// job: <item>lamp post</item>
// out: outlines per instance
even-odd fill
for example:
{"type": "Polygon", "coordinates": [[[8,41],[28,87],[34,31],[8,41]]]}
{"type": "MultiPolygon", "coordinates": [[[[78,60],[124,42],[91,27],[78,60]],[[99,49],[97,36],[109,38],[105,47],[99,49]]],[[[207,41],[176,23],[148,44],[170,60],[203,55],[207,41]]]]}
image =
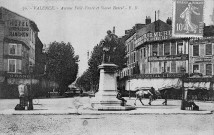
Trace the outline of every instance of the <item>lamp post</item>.
{"type": "Polygon", "coordinates": [[[181,78],[182,80],[182,99],[181,106],[181,110],[185,110],[185,95],[184,82],[186,69],[184,68],[182,68],[181,71],[183,73],[181,78]]]}
{"type": "Polygon", "coordinates": [[[32,99],[33,101],[32,90],[32,77],[33,69],[33,65],[31,65],[29,66],[30,80],[30,84],[29,97],[28,96],[29,103],[28,110],[33,110],[33,103],[32,99]]]}

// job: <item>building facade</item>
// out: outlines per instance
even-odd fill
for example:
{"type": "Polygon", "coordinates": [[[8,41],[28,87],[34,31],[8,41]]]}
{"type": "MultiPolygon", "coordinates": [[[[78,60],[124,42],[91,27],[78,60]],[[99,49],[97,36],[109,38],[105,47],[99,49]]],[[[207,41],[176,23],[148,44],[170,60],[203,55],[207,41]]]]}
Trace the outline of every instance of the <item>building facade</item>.
{"type": "MultiPolygon", "coordinates": [[[[36,47],[36,40],[39,30],[35,22],[29,19],[9,10],[3,7],[0,7],[0,86],[2,91],[3,89],[3,85],[7,84],[8,85],[16,85],[20,83],[28,83],[30,82],[29,69],[29,65],[35,65],[35,61],[36,57],[35,53],[36,47]]],[[[37,83],[37,80],[33,79],[33,83],[37,83]]],[[[0,93],[1,97],[4,94],[0,93]]]]}
{"type": "Polygon", "coordinates": [[[138,30],[125,41],[125,45],[127,46],[127,57],[128,55],[127,67],[121,71],[120,78],[128,77],[125,83],[125,90],[136,90],[136,88],[145,87],[153,87],[157,90],[166,89],[170,88],[181,89],[182,85],[182,78],[184,75],[188,75],[188,77],[185,81],[185,88],[188,89],[200,89],[200,88],[208,90],[213,89],[213,83],[212,79],[214,74],[214,38],[212,37],[213,33],[209,26],[204,28],[204,37],[199,39],[200,38],[176,38],[172,37],[171,21],[169,17],[166,22],[158,20],[146,25],[138,30]],[[195,79],[194,74],[201,75],[195,79]]]}

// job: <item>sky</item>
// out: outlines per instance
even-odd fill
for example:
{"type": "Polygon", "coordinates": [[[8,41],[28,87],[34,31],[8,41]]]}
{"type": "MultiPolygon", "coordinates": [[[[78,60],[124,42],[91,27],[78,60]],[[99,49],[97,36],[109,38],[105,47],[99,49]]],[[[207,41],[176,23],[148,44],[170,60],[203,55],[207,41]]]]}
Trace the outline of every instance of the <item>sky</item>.
{"type": "MultiPolygon", "coordinates": [[[[28,18],[34,21],[37,25],[40,31],[39,33],[39,37],[43,44],[48,44],[51,42],[56,41],[60,42],[62,41],[71,43],[75,50],[75,54],[79,56],[80,60],[79,65],[79,76],[88,68],[87,61],[87,51],[91,52],[93,49],[93,47],[99,43],[101,39],[103,39],[106,34],[107,30],[112,30],[115,25],[116,30],[115,34],[119,36],[123,36],[125,34],[125,30],[130,29],[137,23],[145,23],[146,16],[150,16],[153,23],[155,16],[155,11],[160,11],[159,18],[165,22],[168,17],[172,17],[172,0],[0,0],[0,6],[4,7],[10,10],[28,18]]],[[[214,24],[211,20],[211,16],[213,12],[214,6],[214,0],[205,0],[204,13],[204,22],[208,25],[212,25],[214,24]]]]}

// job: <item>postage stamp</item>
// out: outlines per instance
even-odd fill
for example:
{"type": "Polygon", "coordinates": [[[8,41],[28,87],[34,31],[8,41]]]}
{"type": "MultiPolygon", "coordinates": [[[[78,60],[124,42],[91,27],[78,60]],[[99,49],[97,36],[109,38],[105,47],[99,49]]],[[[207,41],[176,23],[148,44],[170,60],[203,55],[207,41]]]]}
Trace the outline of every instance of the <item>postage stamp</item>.
{"type": "Polygon", "coordinates": [[[174,0],[173,3],[173,13],[172,36],[175,37],[201,37],[203,36],[203,32],[204,22],[203,23],[204,15],[203,17],[204,11],[204,0],[174,0]]]}

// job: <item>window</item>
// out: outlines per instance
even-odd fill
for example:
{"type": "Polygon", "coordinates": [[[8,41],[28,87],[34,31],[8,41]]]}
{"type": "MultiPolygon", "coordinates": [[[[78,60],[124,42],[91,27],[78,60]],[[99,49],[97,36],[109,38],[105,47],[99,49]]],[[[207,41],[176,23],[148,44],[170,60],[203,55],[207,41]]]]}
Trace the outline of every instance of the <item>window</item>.
{"type": "Polygon", "coordinates": [[[193,65],[193,73],[199,73],[199,65],[193,65]]]}
{"type": "Polygon", "coordinates": [[[193,56],[199,56],[199,45],[193,45],[193,56]]]}
{"type": "Polygon", "coordinates": [[[164,43],[164,55],[170,55],[170,44],[171,43],[168,42],[164,43]]]}
{"type": "Polygon", "coordinates": [[[212,64],[206,64],[206,75],[212,75],[212,64]]]}
{"type": "Polygon", "coordinates": [[[157,51],[158,47],[157,49],[157,44],[153,44],[152,47],[152,56],[157,56],[157,51]]]}
{"type": "Polygon", "coordinates": [[[184,54],[184,49],[183,42],[178,42],[177,45],[177,54],[184,54]]]}
{"type": "Polygon", "coordinates": [[[8,62],[8,72],[15,73],[16,72],[15,68],[16,70],[16,63],[15,65],[16,61],[15,59],[9,59],[8,62]]]}
{"type": "Polygon", "coordinates": [[[206,55],[212,55],[212,45],[213,44],[210,43],[206,44],[206,55]]]}
{"type": "Polygon", "coordinates": [[[144,48],[144,57],[146,57],[146,48],[144,48]]]}
{"type": "Polygon", "coordinates": [[[22,51],[21,53],[22,45],[20,44],[15,44],[9,43],[9,54],[12,55],[17,55],[21,56],[21,55],[22,51]]]}
{"type": "Polygon", "coordinates": [[[21,66],[22,62],[23,61],[16,59],[8,59],[8,72],[13,73],[21,73],[22,71],[22,64],[21,66]]]}
{"type": "Polygon", "coordinates": [[[9,44],[9,54],[12,55],[16,55],[17,51],[16,53],[17,49],[17,45],[15,44],[9,44]]]}

